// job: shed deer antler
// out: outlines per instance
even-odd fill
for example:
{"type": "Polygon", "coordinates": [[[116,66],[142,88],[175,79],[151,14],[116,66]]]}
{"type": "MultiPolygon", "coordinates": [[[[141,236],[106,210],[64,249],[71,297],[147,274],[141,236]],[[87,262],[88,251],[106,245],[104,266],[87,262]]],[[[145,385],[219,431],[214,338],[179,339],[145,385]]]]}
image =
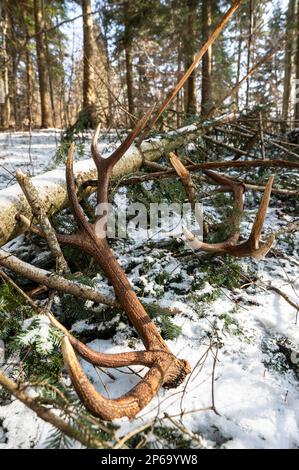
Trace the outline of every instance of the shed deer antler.
{"type": "MultiPolygon", "coordinates": [[[[90,412],[107,420],[111,420],[125,416],[132,418],[148,404],[161,386],[168,388],[177,387],[191,370],[187,361],[177,359],[171,352],[135,294],[124,272],[110,249],[106,236],[100,236],[97,229],[97,223],[107,225],[108,212],[96,216],[95,225],[88,222],[77,198],[73,170],[74,144],[71,144],[66,167],[67,188],[70,206],[78,226],[78,232],[73,235],[56,236],[60,242],[78,247],[91,256],[97,261],[105,274],[109,279],[113,286],[117,300],[128,316],[143,342],[146,350],[112,355],[95,352],[65,332],[63,340],[63,356],[75,389],[86,407],[90,412]],[[119,398],[114,400],[103,397],[88,380],[77,358],[74,350],[86,360],[95,365],[106,367],[120,367],[128,365],[143,365],[149,367],[147,374],[131,391],[119,398]]],[[[92,155],[97,168],[98,175],[97,202],[105,205],[108,201],[108,189],[111,172],[114,166],[124,154],[146,123],[149,116],[149,112],[110,157],[106,158],[101,157],[97,149],[98,128],[91,143],[92,155]]]]}
{"type": "Polygon", "coordinates": [[[243,200],[243,196],[245,189],[244,185],[227,177],[211,171],[204,171],[209,177],[226,188],[234,193],[234,207],[230,221],[233,229],[232,234],[224,242],[218,243],[209,243],[201,242],[195,235],[184,227],[184,233],[188,244],[194,249],[199,249],[206,252],[215,253],[227,253],[237,257],[252,257],[258,260],[264,258],[270,250],[275,240],[275,235],[271,233],[264,243],[259,242],[270,199],[274,176],[270,177],[265,189],[255,221],[253,225],[249,239],[245,242],[237,244],[240,234],[240,223],[244,205],[243,200]]]}

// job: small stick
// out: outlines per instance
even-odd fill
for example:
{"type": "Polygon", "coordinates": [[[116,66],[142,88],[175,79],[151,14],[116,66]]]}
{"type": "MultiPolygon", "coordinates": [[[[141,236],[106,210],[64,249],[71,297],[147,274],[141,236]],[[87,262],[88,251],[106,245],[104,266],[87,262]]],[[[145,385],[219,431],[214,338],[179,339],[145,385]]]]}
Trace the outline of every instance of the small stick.
{"type": "Polygon", "coordinates": [[[187,430],[187,428],[181,424],[174,420],[172,416],[168,415],[168,413],[164,413],[165,418],[169,420],[176,428],[184,434],[188,435],[191,439],[197,442],[202,446],[203,446],[203,442],[202,438],[198,435],[198,436],[195,434],[187,430]]]}
{"type": "Polygon", "coordinates": [[[270,284],[268,284],[266,285],[267,289],[271,290],[275,292],[279,295],[284,298],[285,301],[295,308],[298,313],[299,311],[299,304],[296,304],[287,294],[277,287],[270,284]]]}
{"type": "Polygon", "coordinates": [[[170,168],[160,164],[155,162],[147,161],[149,160],[144,160],[143,165],[154,170],[160,171],[164,171],[168,169],[170,168]]]}
{"type": "Polygon", "coordinates": [[[152,427],[154,423],[152,422],[141,426],[133,431],[130,432],[118,441],[116,445],[112,448],[114,449],[118,449],[122,448],[125,443],[126,442],[134,436],[139,433],[143,431],[144,431],[150,427],[152,427]]]}

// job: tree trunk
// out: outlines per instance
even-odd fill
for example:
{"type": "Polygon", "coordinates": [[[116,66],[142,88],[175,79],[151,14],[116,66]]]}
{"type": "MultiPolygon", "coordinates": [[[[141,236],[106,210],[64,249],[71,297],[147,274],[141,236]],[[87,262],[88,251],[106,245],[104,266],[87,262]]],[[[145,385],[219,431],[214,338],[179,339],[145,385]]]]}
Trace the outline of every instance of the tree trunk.
{"type": "Polygon", "coordinates": [[[113,85],[112,82],[112,78],[113,74],[112,74],[110,58],[109,51],[108,36],[108,32],[105,26],[104,27],[103,37],[103,41],[105,52],[105,59],[106,57],[105,66],[106,71],[107,89],[107,93],[108,107],[106,119],[106,123],[107,127],[109,127],[113,126],[113,117],[114,113],[113,110],[114,106],[114,102],[112,90],[113,85]]]}
{"type": "Polygon", "coordinates": [[[124,5],[124,24],[125,28],[124,37],[125,59],[126,69],[126,78],[127,92],[128,110],[133,117],[134,113],[134,106],[133,83],[133,63],[132,58],[133,60],[132,47],[132,34],[130,22],[130,2],[125,0],[124,5]]]}
{"type": "MultiPolygon", "coordinates": [[[[251,63],[252,43],[253,30],[254,12],[254,0],[250,0],[249,5],[249,30],[247,51],[247,75],[249,72],[251,63]]],[[[247,110],[249,108],[250,94],[250,79],[249,74],[247,79],[246,100],[246,106],[247,110]]]]}
{"type": "MultiPolygon", "coordinates": [[[[210,46],[206,53],[203,57],[202,62],[202,89],[201,110],[202,116],[207,115],[213,104],[212,101],[212,46],[210,46]]],[[[202,31],[203,43],[205,43],[209,37],[211,33],[212,9],[212,4],[211,0],[202,0],[202,31]]]]}
{"type": "Polygon", "coordinates": [[[296,89],[295,110],[295,126],[296,128],[299,124],[299,0],[297,0],[297,29],[296,54],[296,81],[297,79],[296,85],[296,89]]]}
{"type": "MultiPolygon", "coordinates": [[[[237,66],[237,70],[236,85],[238,84],[240,80],[241,70],[242,49],[242,26],[240,21],[239,31],[240,37],[239,35],[238,46],[238,53],[237,66]]],[[[239,94],[239,90],[238,88],[236,95],[236,107],[238,111],[239,109],[240,98],[239,94]]]]}
{"type": "Polygon", "coordinates": [[[13,111],[14,121],[14,128],[18,129],[20,125],[19,113],[20,111],[18,104],[18,82],[17,78],[18,68],[18,59],[15,54],[12,60],[12,82],[11,80],[12,86],[11,85],[12,92],[12,96],[11,98],[13,111]]]}
{"type": "MultiPolygon", "coordinates": [[[[176,109],[177,115],[176,122],[177,128],[179,128],[181,124],[181,112],[183,111],[182,100],[182,91],[179,91],[176,97],[176,109]]],[[[182,50],[181,41],[178,42],[177,51],[177,81],[179,81],[181,77],[182,71],[182,50]]]]}
{"type": "Polygon", "coordinates": [[[32,109],[33,87],[33,72],[32,63],[29,44],[28,44],[26,48],[26,85],[27,89],[26,100],[26,120],[28,123],[29,130],[32,126],[32,109]]]}
{"type": "MultiPolygon", "coordinates": [[[[184,61],[184,55],[185,39],[184,35],[185,29],[182,19],[182,10],[184,9],[185,3],[182,4],[179,0],[171,0],[170,6],[171,10],[171,34],[174,38],[178,34],[177,40],[175,44],[176,50],[177,63],[177,67],[176,82],[178,83],[181,79],[184,66],[183,59],[184,61]]],[[[178,129],[181,124],[181,119],[185,110],[184,96],[184,92],[187,93],[186,87],[182,88],[184,89],[178,92],[175,99],[176,117],[176,125],[178,129]]]]}
{"type": "Polygon", "coordinates": [[[143,114],[144,110],[144,102],[146,101],[147,93],[147,80],[145,72],[145,69],[146,65],[144,52],[140,49],[138,63],[137,69],[138,67],[138,96],[137,109],[138,115],[140,118],[143,114]]]}
{"type": "MultiPolygon", "coordinates": [[[[18,67],[20,58],[20,54],[13,40],[10,44],[9,56],[11,64],[11,86],[10,95],[11,105],[13,116],[14,128],[17,129],[20,127],[20,106],[18,106],[18,77],[17,79],[18,71],[18,67]]],[[[9,21],[10,35],[12,38],[16,37],[15,19],[13,14],[11,12],[9,15],[9,21]]]]}
{"type": "Polygon", "coordinates": [[[8,17],[6,12],[4,8],[0,6],[0,25],[2,40],[1,48],[0,53],[1,66],[0,77],[1,82],[0,85],[0,90],[1,126],[3,128],[8,128],[10,124],[10,117],[11,111],[9,91],[9,58],[7,48],[8,22],[8,17]]]}
{"type": "MultiPolygon", "coordinates": [[[[186,32],[184,36],[184,53],[185,65],[186,71],[193,62],[195,56],[196,50],[196,46],[195,42],[196,38],[197,9],[198,4],[198,0],[186,0],[187,14],[187,19],[186,32]]],[[[185,102],[185,112],[186,116],[195,116],[197,108],[196,103],[196,70],[194,70],[188,79],[185,86],[186,97],[185,102]]]]}
{"type": "Polygon", "coordinates": [[[34,0],[34,7],[35,29],[35,36],[37,56],[37,63],[39,82],[40,99],[41,107],[41,128],[47,128],[51,127],[52,123],[51,114],[51,106],[50,97],[48,89],[49,85],[48,68],[47,69],[46,49],[45,42],[44,33],[40,32],[44,29],[43,12],[42,4],[43,0],[34,0]]]}
{"type": "Polygon", "coordinates": [[[83,46],[84,54],[83,85],[83,108],[87,115],[87,126],[94,128],[97,126],[98,120],[94,87],[95,80],[94,67],[94,46],[93,25],[93,21],[91,7],[91,0],[82,0],[83,28],[83,46]]]}
{"type": "Polygon", "coordinates": [[[284,122],[283,125],[284,128],[281,130],[286,131],[286,122],[288,118],[290,101],[291,87],[292,60],[292,56],[294,31],[295,3],[295,0],[289,0],[288,10],[287,17],[286,34],[287,34],[285,54],[284,63],[284,84],[283,99],[282,118],[284,122]]]}
{"type": "MultiPolygon", "coordinates": [[[[45,47],[46,59],[48,66],[48,71],[49,89],[51,105],[52,117],[52,123],[56,128],[57,124],[56,113],[55,104],[54,93],[52,76],[50,63],[51,65],[51,60],[49,48],[49,44],[47,32],[45,31],[44,35],[45,47]]],[[[45,2],[46,1],[42,0],[42,7],[43,23],[46,28],[47,28],[46,19],[45,2]]]]}

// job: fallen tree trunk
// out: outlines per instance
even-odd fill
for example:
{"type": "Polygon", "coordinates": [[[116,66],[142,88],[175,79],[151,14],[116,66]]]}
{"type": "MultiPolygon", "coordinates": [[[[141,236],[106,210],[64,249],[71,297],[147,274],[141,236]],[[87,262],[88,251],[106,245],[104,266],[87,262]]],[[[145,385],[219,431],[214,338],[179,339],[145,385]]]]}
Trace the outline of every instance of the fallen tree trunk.
{"type": "MultiPolygon", "coordinates": [[[[113,177],[120,177],[124,175],[133,173],[142,167],[143,160],[153,161],[159,159],[163,153],[192,140],[200,133],[200,128],[192,125],[160,137],[152,138],[144,141],[138,148],[132,145],[115,167],[112,174],[113,177]]],[[[8,188],[0,190],[0,246],[1,246],[24,231],[24,227],[16,221],[16,215],[21,214],[31,219],[32,215],[31,209],[19,185],[15,184],[8,188]]],[[[39,193],[43,205],[48,215],[51,215],[67,207],[68,203],[65,175],[65,168],[60,168],[33,178],[32,181],[39,193]]],[[[96,170],[92,159],[88,159],[77,163],[74,167],[74,171],[78,186],[87,181],[96,177],[96,170]]],[[[94,191],[95,188],[89,188],[88,192],[94,191]]]]}
{"type": "MultiPolygon", "coordinates": [[[[65,293],[73,295],[76,297],[102,304],[107,305],[110,307],[115,307],[116,303],[114,300],[103,295],[101,293],[90,287],[74,281],[69,280],[59,275],[34,266],[21,260],[10,253],[0,249],[0,265],[5,268],[9,269],[28,279],[32,280],[38,284],[46,286],[50,289],[60,290],[65,293]]],[[[2,275],[0,269],[0,277],[2,275]]]]}

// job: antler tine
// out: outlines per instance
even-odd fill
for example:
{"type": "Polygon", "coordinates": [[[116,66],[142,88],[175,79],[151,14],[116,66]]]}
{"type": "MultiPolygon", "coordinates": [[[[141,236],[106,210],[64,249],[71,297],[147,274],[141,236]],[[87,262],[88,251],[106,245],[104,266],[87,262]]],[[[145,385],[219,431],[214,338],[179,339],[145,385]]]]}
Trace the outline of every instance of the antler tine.
{"type": "Polygon", "coordinates": [[[256,216],[255,221],[251,230],[250,239],[253,245],[254,249],[259,249],[259,242],[264,222],[267,212],[270,200],[270,199],[274,178],[272,175],[269,179],[267,184],[256,216]]]}
{"type": "Polygon", "coordinates": [[[94,365],[104,367],[122,367],[130,365],[141,365],[151,367],[155,359],[155,353],[148,351],[138,351],[113,354],[109,354],[95,351],[88,347],[72,335],[55,317],[51,312],[47,312],[47,315],[52,325],[59,329],[65,336],[67,336],[71,344],[76,350],[80,356],[88,362],[94,365]]]}
{"type": "Polygon", "coordinates": [[[99,123],[94,134],[91,145],[91,151],[93,159],[97,167],[102,158],[102,156],[101,156],[98,148],[98,144],[97,144],[100,131],[102,125],[103,124],[99,123]]]}
{"type": "Polygon", "coordinates": [[[64,336],[62,343],[62,347],[64,360],[73,383],[74,387],[85,406],[91,413],[107,420],[111,420],[124,417],[132,418],[148,404],[157,392],[163,382],[165,374],[165,368],[161,364],[155,363],[150,369],[145,376],[131,391],[120,397],[114,400],[103,397],[93,386],[87,378],[77,358],[73,348],[67,336],[64,336]]]}
{"type": "MultiPolygon", "coordinates": [[[[157,356],[157,352],[147,351],[132,351],[123,353],[109,354],[96,351],[93,350],[75,338],[71,335],[68,335],[69,340],[72,345],[78,354],[84,359],[88,362],[94,365],[104,367],[122,367],[130,365],[141,365],[145,366],[150,367],[152,366],[157,356]]],[[[162,353],[165,354],[165,351],[162,353]]]]}

